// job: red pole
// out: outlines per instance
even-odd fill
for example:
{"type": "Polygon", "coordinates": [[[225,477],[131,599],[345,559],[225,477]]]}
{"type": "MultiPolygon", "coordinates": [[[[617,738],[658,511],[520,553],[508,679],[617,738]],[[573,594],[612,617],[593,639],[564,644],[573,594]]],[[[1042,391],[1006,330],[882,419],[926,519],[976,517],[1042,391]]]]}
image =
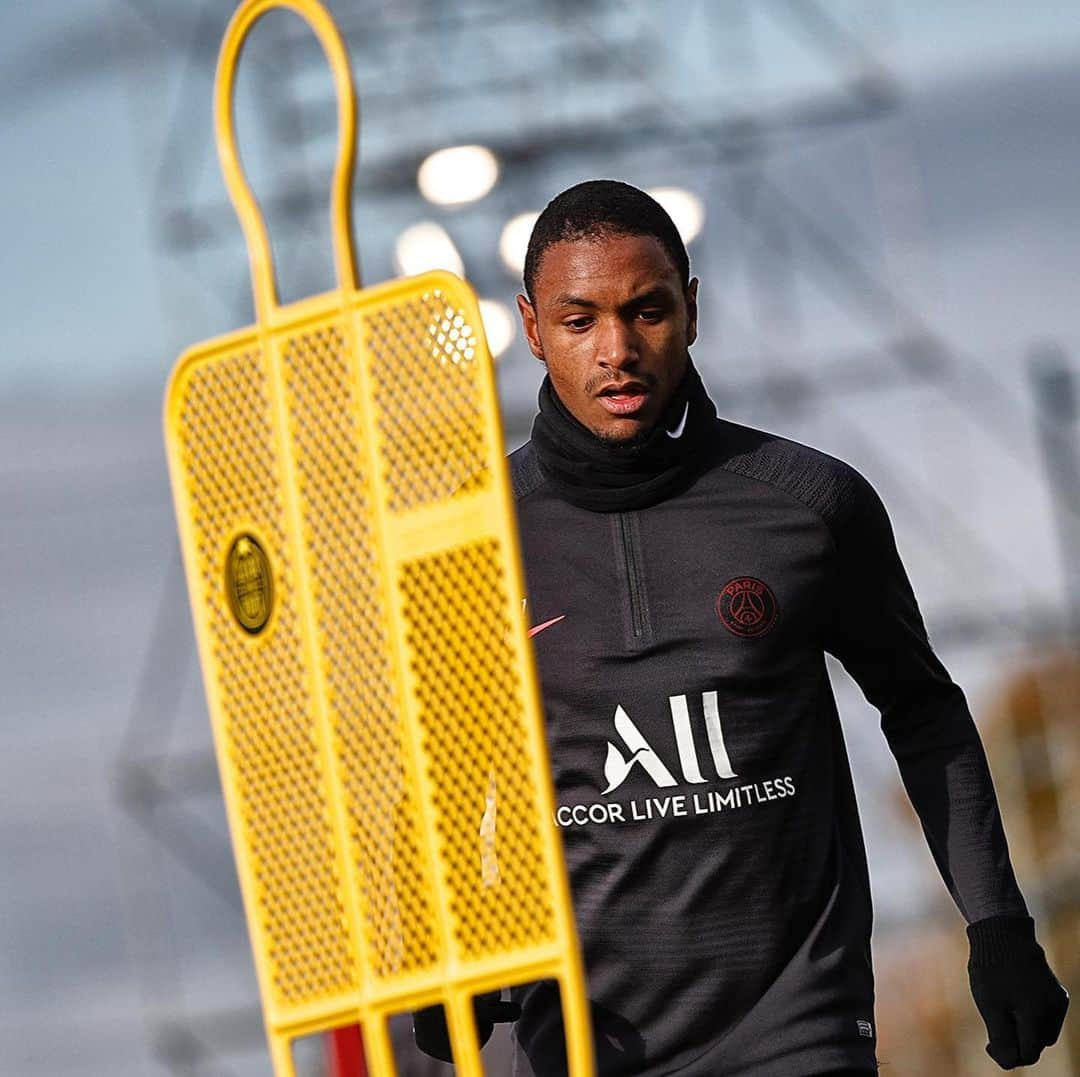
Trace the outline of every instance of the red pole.
{"type": "Polygon", "coordinates": [[[329,1077],[368,1077],[360,1026],[347,1026],[332,1030],[327,1035],[327,1050],[329,1066],[329,1077]]]}

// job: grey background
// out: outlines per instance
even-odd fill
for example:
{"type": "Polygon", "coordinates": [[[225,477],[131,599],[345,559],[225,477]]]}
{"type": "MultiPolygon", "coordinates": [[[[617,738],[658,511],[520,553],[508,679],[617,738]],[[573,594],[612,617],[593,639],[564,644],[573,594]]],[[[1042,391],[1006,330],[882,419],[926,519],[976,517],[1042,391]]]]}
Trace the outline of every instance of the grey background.
{"type": "MultiPolygon", "coordinates": [[[[388,254],[399,228],[428,216],[451,229],[480,293],[511,302],[518,284],[497,266],[496,243],[502,221],[592,174],[691,187],[706,201],[707,227],[690,252],[702,285],[703,327],[694,355],[721,413],[807,442],[855,463],[883,493],[932,636],[980,718],[1009,670],[1066,634],[1068,582],[1055,528],[1056,503],[1041,462],[1030,382],[1031,350],[1054,344],[1074,371],[1080,346],[1080,15],[1071,3],[825,4],[858,51],[829,55],[792,28],[781,4],[697,3],[679,23],[652,4],[537,5],[545,27],[524,32],[487,14],[488,37],[444,25],[442,67],[423,60],[435,16],[427,4],[329,5],[348,27],[363,112],[357,216],[362,268],[369,283],[394,275],[388,254]],[[541,129],[559,135],[531,165],[511,168],[484,202],[452,212],[426,207],[402,164],[444,144],[475,139],[521,148],[541,129]],[[860,64],[865,49],[886,67],[895,102],[869,119],[798,126],[769,138],[768,151],[717,161],[715,123],[839,98],[860,64]],[[609,99],[572,81],[444,94],[482,69],[502,74],[583,35],[614,63],[609,99]],[[662,126],[690,125],[676,152],[647,134],[600,140],[625,110],[643,115],[642,84],[621,85],[626,63],[644,68],[662,126]],[[627,33],[643,28],[669,52],[619,53],[627,33]],[[434,82],[433,95],[407,107],[403,88],[434,82]],[[395,25],[393,51],[369,39],[395,25]],[[916,357],[947,372],[926,380],[916,357]]],[[[255,987],[215,779],[204,767],[209,735],[185,602],[175,602],[175,530],[159,425],[164,378],[183,347],[252,321],[245,251],[226,206],[213,150],[210,105],[214,54],[231,5],[67,2],[6,6],[0,52],[0,105],[3,343],[0,359],[0,854],[0,1072],[27,1076],[269,1073],[258,1035],[255,987]],[[148,793],[131,759],[165,761],[148,793]],[[207,226],[184,238],[175,214],[188,206],[207,226]]],[[[303,62],[283,83],[322,119],[287,144],[258,114],[262,83],[241,80],[245,149],[257,191],[275,190],[282,177],[316,193],[295,213],[270,217],[286,299],[331,286],[322,194],[332,157],[332,112],[319,64],[303,62]]],[[[839,669],[835,673],[867,834],[880,932],[902,928],[947,901],[922,840],[896,809],[897,775],[872,711],[839,669]]],[[[541,372],[518,337],[498,366],[510,448],[526,438],[541,372]]]]}

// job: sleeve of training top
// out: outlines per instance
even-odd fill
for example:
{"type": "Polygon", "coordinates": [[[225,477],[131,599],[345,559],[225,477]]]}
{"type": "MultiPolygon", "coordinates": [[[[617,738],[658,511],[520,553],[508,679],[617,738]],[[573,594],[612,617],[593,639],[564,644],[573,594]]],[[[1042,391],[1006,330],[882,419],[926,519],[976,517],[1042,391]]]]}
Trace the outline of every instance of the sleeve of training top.
{"type": "Polygon", "coordinates": [[[909,579],[902,564],[886,508],[870,482],[853,468],[832,524],[837,560],[825,646],[855,679],[869,702],[881,712],[881,726],[946,887],[968,924],[993,915],[1027,915],[1027,906],[1016,881],[984,748],[963,691],[952,679],[932,649],[909,579]]]}

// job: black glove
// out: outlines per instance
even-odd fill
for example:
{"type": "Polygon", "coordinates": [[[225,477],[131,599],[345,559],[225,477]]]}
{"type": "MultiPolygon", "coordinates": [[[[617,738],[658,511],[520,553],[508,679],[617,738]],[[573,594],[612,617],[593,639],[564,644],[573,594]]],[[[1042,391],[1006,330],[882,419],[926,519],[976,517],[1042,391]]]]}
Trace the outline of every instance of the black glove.
{"type": "Polygon", "coordinates": [[[972,995],[986,1026],[989,1041],[985,1050],[1002,1069],[1035,1064],[1044,1048],[1057,1041],[1068,1006],[1068,993],[1051,971],[1042,948],[1035,939],[1034,920],[1029,916],[993,916],[968,925],[967,930],[970,946],[968,970],[972,995]]]}
{"type": "MultiPolygon", "coordinates": [[[[448,1062],[453,1060],[448,1030],[442,1006],[436,1005],[414,1012],[413,1017],[414,1038],[419,1049],[430,1056],[448,1062]]],[[[495,1023],[518,1020],[522,1010],[518,1002],[501,1002],[501,991],[474,996],[474,1012],[478,1042],[482,1048],[492,1034],[495,1023]]]]}

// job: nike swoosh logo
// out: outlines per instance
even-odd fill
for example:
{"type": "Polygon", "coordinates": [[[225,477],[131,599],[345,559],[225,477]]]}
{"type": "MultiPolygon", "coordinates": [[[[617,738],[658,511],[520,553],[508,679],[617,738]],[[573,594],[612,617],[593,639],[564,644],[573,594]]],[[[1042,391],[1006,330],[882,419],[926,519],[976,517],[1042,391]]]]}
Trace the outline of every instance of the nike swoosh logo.
{"type": "Polygon", "coordinates": [[[678,438],[682,435],[686,422],[688,416],[689,402],[687,401],[682,418],[677,426],[674,430],[667,430],[666,432],[670,438],[678,438]]]}
{"type": "Polygon", "coordinates": [[[531,638],[547,628],[564,619],[566,615],[561,615],[530,628],[527,635],[531,638]]]}

